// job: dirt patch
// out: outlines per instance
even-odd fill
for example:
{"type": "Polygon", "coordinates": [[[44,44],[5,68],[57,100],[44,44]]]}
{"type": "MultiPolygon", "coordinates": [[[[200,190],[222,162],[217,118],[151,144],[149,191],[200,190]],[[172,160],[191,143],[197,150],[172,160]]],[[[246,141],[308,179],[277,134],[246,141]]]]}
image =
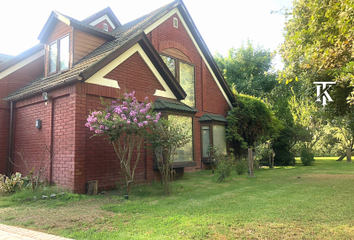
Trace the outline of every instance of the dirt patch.
{"type": "MultiPolygon", "coordinates": [[[[7,224],[20,226],[31,221],[34,228],[41,228],[50,231],[50,229],[55,228],[55,231],[77,227],[83,229],[88,229],[98,223],[104,223],[117,214],[107,211],[101,210],[101,206],[108,203],[115,203],[110,199],[90,199],[81,201],[69,203],[65,206],[61,206],[54,208],[47,208],[45,207],[41,208],[28,206],[0,209],[0,221],[7,224]]],[[[31,226],[27,227],[31,229],[31,226]]]]}

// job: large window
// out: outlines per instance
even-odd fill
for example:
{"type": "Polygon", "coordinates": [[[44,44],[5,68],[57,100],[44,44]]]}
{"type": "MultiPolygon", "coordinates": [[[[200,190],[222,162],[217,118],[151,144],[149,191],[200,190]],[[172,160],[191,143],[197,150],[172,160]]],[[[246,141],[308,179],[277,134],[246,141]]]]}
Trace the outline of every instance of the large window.
{"type": "Polygon", "coordinates": [[[161,57],[173,75],[179,82],[181,86],[187,94],[187,98],[181,101],[182,102],[191,107],[195,107],[195,73],[194,66],[186,62],[182,61],[178,59],[163,55],[161,55],[161,57]]]}
{"type": "Polygon", "coordinates": [[[202,158],[206,159],[210,157],[210,153],[209,150],[212,146],[217,148],[220,154],[227,154],[226,133],[225,129],[225,125],[215,124],[203,124],[201,125],[202,145],[202,158]]]}
{"type": "Polygon", "coordinates": [[[178,125],[183,126],[184,131],[189,135],[191,136],[191,141],[184,146],[177,149],[174,155],[174,162],[194,161],[193,152],[193,124],[192,117],[183,116],[177,115],[168,115],[168,119],[174,124],[178,125]]]}
{"type": "Polygon", "coordinates": [[[49,66],[48,73],[53,73],[64,70],[69,68],[69,56],[70,46],[69,48],[70,43],[69,38],[70,40],[69,35],[66,36],[54,42],[49,45],[49,66]]]}

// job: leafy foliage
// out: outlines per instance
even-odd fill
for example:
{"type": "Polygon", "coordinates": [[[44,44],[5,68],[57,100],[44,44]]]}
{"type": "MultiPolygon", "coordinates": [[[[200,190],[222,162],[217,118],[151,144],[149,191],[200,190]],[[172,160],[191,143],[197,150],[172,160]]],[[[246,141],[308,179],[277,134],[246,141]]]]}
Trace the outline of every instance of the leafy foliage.
{"type": "Polygon", "coordinates": [[[134,178],[135,170],[139,161],[140,155],[140,150],[143,138],[149,126],[158,123],[161,113],[155,113],[153,112],[151,103],[147,103],[148,98],[145,98],[145,102],[139,103],[135,96],[135,92],[127,94],[126,92],[124,98],[115,100],[110,102],[105,102],[102,98],[102,105],[106,107],[101,111],[93,111],[88,117],[85,126],[94,132],[93,136],[105,136],[113,146],[119,160],[122,173],[125,178],[125,182],[127,189],[127,194],[129,194],[134,178]],[[133,151],[136,147],[137,152],[135,162],[132,169],[130,165],[133,151]]]}
{"type": "Polygon", "coordinates": [[[310,153],[310,149],[305,146],[303,146],[301,150],[301,162],[302,162],[304,166],[309,166],[313,164],[315,162],[314,155],[311,151],[310,153]]]}
{"type": "Polygon", "coordinates": [[[288,82],[296,80],[304,80],[311,83],[318,81],[336,81],[337,83],[333,88],[331,95],[336,100],[328,105],[331,114],[344,114],[351,110],[345,100],[353,101],[354,71],[353,55],[354,25],[354,1],[341,1],[321,0],[317,1],[301,0],[295,0],[291,12],[286,14],[290,15],[286,23],[285,29],[285,41],[281,48],[281,52],[285,66],[285,70],[280,74],[280,78],[288,82]]]}
{"type": "Polygon", "coordinates": [[[239,49],[231,48],[229,49],[228,57],[224,57],[220,54],[215,54],[214,59],[221,70],[229,86],[235,88],[240,93],[260,97],[264,97],[264,95],[272,90],[277,83],[276,78],[276,74],[271,72],[272,62],[274,55],[274,53],[262,48],[261,46],[254,47],[251,41],[248,40],[246,46],[242,45],[239,49]]]}
{"type": "Polygon", "coordinates": [[[0,193],[13,193],[21,189],[22,185],[23,185],[23,181],[20,173],[16,172],[16,173],[11,175],[11,177],[8,177],[0,174],[0,193]]]}
{"type": "Polygon", "coordinates": [[[150,148],[154,151],[158,165],[161,175],[164,190],[166,194],[170,193],[169,181],[173,180],[173,168],[174,154],[177,148],[181,147],[191,141],[191,135],[186,131],[182,125],[172,123],[172,122],[166,119],[161,119],[158,123],[152,126],[146,137],[150,144],[150,148]]]}
{"type": "Polygon", "coordinates": [[[227,119],[228,125],[226,131],[227,139],[232,142],[241,141],[243,148],[252,147],[256,141],[265,141],[271,138],[276,136],[282,128],[282,125],[278,119],[274,115],[274,114],[266,104],[259,99],[249,96],[240,94],[236,96],[237,100],[227,119]]]}

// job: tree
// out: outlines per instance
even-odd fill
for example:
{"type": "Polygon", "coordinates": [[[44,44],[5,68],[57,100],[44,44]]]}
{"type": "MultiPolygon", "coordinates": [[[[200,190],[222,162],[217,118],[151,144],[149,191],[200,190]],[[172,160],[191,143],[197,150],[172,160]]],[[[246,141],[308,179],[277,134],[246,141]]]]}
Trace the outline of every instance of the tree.
{"type": "Polygon", "coordinates": [[[151,103],[147,103],[148,98],[145,98],[145,102],[139,103],[134,96],[135,92],[129,94],[125,93],[124,99],[119,99],[108,102],[102,101],[104,108],[102,111],[93,111],[88,117],[85,126],[94,132],[93,136],[104,136],[112,144],[120,162],[121,170],[125,178],[125,182],[127,194],[129,194],[134,180],[135,169],[136,169],[140,156],[140,151],[143,140],[147,130],[152,125],[158,123],[161,113],[155,113],[153,112],[151,103]],[[137,153],[133,167],[131,169],[131,161],[135,147],[137,153]]]}
{"type": "Polygon", "coordinates": [[[169,182],[173,180],[173,168],[174,156],[176,149],[185,145],[191,140],[192,136],[186,131],[182,125],[173,123],[166,119],[161,119],[157,124],[153,125],[148,133],[147,132],[146,138],[150,144],[150,148],[154,151],[158,165],[161,175],[161,181],[163,185],[164,192],[168,195],[170,192],[169,182]]]}
{"type": "Polygon", "coordinates": [[[241,142],[243,148],[249,148],[254,146],[257,141],[266,141],[273,137],[275,137],[283,127],[279,120],[274,116],[274,114],[266,104],[259,99],[254,97],[238,94],[236,97],[236,101],[232,110],[227,118],[228,125],[226,131],[227,139],[232,142],[241,142]]]}
{"type": "Polygon", "coordinates": [[[227,57],[223,57],[222,55],[217,53],[214,58],[229,86],[236,89],[238,93],[240,93],[260,97],[264,97],[264,95],[272,90],[277,83],[276,78],[276,74],[271,72],[272,65],[272,61],[274,57],[274,53],[259,46],[255,48],[252,44],[252,42],[248,40],[246,46],[242,45],[239,49],[230,48],[227,57]]]}
{"type": "Polygon", "coordinates": [[[285,42],[282,44],[280,52],[285,64],[285,68],[280,75],[280,79],[288,82],[296,80],[304,80],[311,84],[317,81],[336,81],[337,83],[332,89],[331,96],[335,100],[326,107],[326,111],[331,115],[346,114],[352,111],[349,103],[354,104],[354,94],[353,90],[354,84],[354,57],[353,53],[354,27],[354,1],[343,1],[321,0],[317,1],[303,0],[295,0],[291,12],[285,13],[289,16],[284,30],[285,34],[285,42]]]}

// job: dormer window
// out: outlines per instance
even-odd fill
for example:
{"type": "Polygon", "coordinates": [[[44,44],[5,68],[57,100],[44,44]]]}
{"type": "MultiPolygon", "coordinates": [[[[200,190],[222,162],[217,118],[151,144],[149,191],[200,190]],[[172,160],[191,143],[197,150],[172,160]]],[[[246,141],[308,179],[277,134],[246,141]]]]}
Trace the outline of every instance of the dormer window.
{"type": "Polygon", "coordinates": [[[108,31],[108,24],[104,23],[103,24],[103,29],[104,31],[108,31]]]}
{"type": "Polygon", "coordinates": [[[69,39],[69,35],[67,35],[62,38],[61,38],[54,42],[49,45],[49,68],[48,72],[49,74],[65,70],[69,68],[69,55],[70,48],[69,39]]]}

